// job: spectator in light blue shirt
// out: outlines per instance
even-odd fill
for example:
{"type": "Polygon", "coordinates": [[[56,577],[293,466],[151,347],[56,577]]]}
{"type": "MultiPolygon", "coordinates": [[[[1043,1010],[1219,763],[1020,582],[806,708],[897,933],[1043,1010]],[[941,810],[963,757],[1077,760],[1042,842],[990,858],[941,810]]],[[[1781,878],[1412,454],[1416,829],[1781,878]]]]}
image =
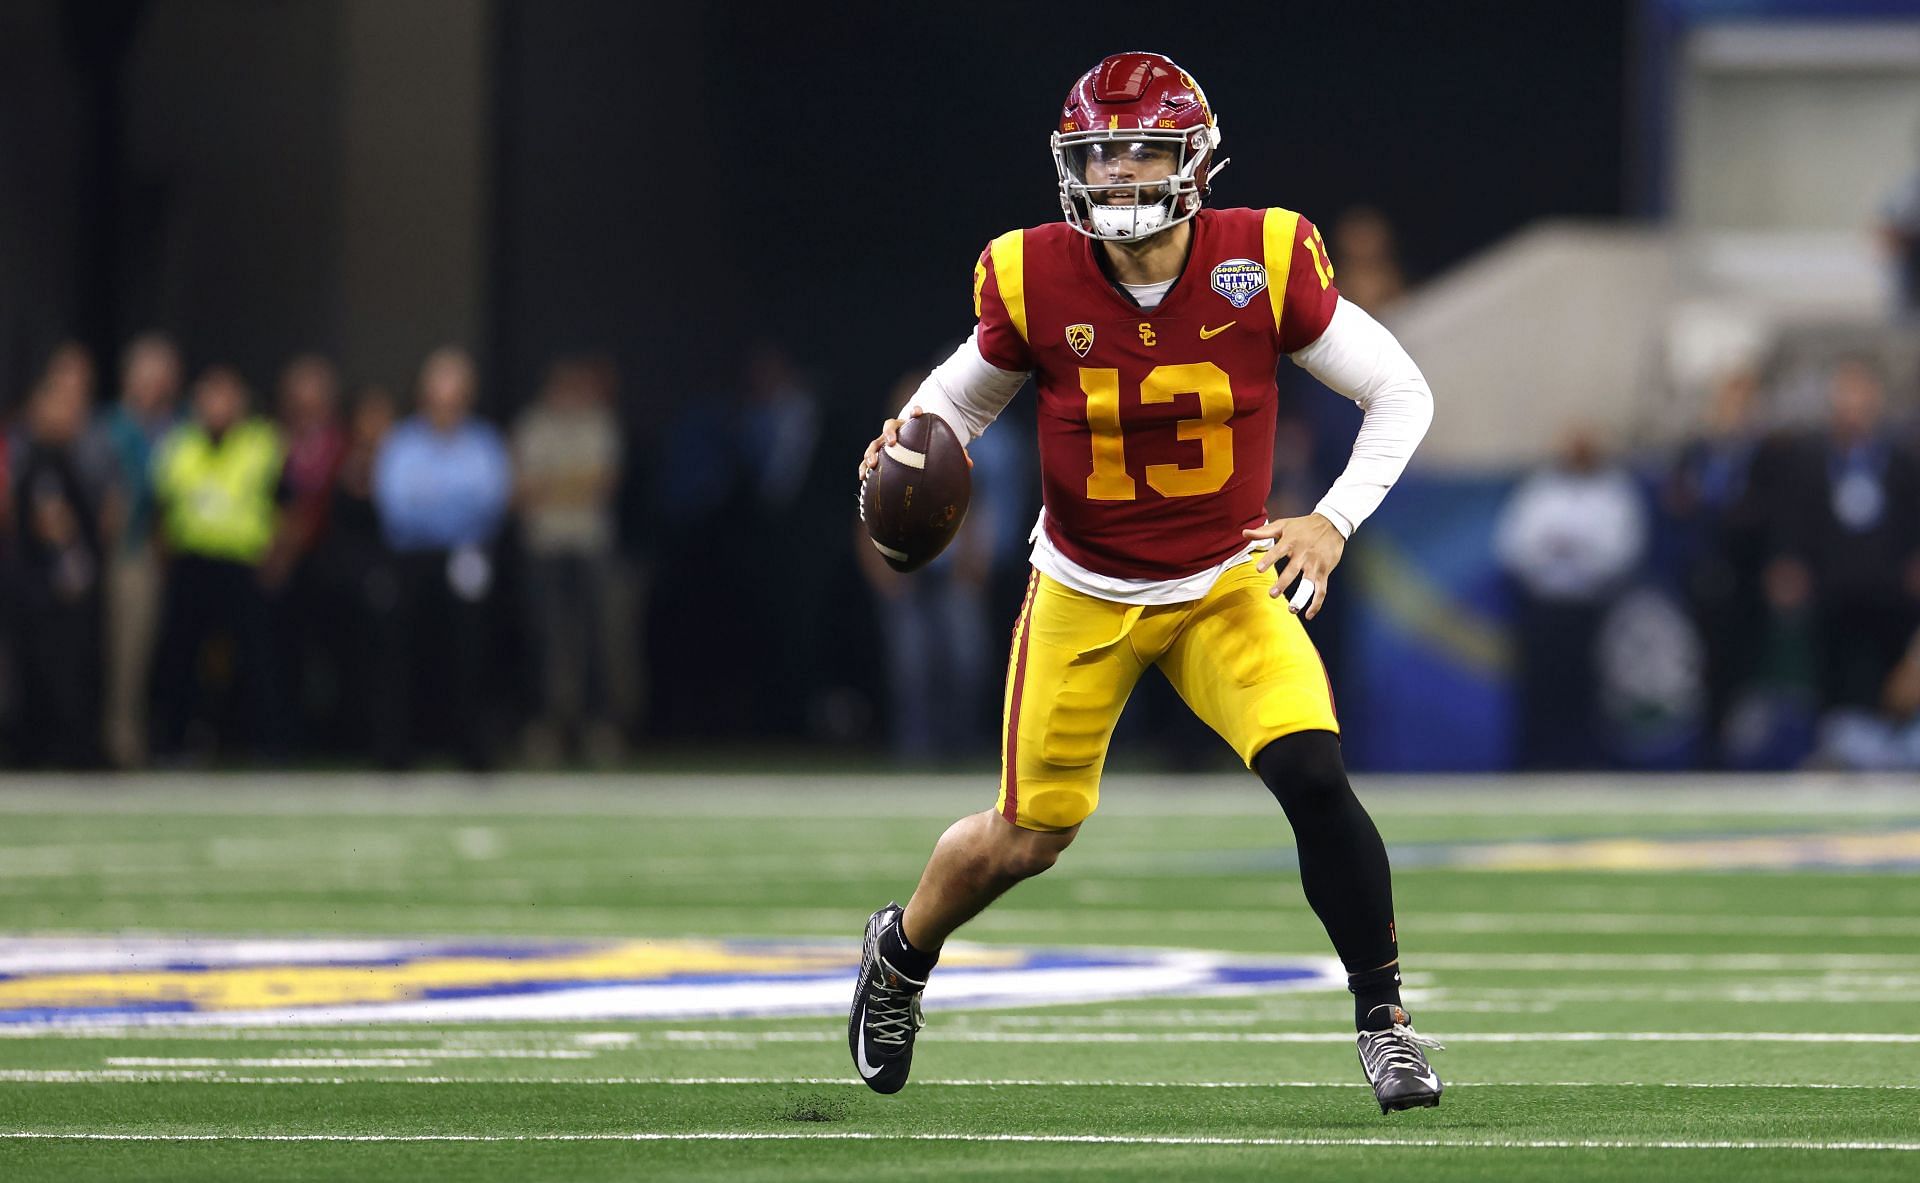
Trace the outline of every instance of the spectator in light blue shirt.
{"type": "Polygon", "coordinates": [[[396,605],[379,648],[385,667],[377,681],[377,741],[383,763],[394,768],[411,764],[416,731],[450,736],[464,765],[478,769],[490,764],[489,721],[484,712],[488,671],[489,607],[494,581],[494,559],[488,549],[505,515],[512,489],[511,462],[499,431],[472,416],[477,381],[474,363],[464,351],[449,347],[434,351],[423,364],[419,382],[419,412],[389,433],[373,464],[372,495],[385,538],[396,555],[396,605]],[[417,713],[441,712],[440,719],[415,719],[417,713]]]}
{"type": "Polygon", "coordinates": [[[453,551],[489,544],[501,524],[512,490],[511,462],[500,433],[491,425],[471,417],[475,388],[474,364],[465,352],[449,348],[431,354],[421,371],[419,412],[395,428],[379,453],[373,476],[373,495],[389,545],[398,552],[453,551]]]}

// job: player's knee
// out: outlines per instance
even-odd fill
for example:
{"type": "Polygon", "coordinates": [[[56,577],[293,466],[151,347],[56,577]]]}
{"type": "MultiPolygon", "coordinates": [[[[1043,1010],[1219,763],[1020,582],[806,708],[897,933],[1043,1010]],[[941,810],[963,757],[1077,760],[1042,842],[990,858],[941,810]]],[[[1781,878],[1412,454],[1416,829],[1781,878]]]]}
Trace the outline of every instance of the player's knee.
{"type": "Polygon", "coordinates": [[[1000,832],[1000,840],[994,844],[992,874],[1003,881],[1015,882],[1043,873],[1057,862],[1061,852],[1071,843],[1077,831],[1076,827],[1044,831],[1008,826],[1000,832]]]}
{"type": "Polygon", "coordinates": [[[1352,792],[1344,765],[1337,735],[1328,731],[1303,731],[1284,736],[1271,742],[1255,756],[1254,769],[1284,809],[1311,808],[1342,800],[1352,792]]]}

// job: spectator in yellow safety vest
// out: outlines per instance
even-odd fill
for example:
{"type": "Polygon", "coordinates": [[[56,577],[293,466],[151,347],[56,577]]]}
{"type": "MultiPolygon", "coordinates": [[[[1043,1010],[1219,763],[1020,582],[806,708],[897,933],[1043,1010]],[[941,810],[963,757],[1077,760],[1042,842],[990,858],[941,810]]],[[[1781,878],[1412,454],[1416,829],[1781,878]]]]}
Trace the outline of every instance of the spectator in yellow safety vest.
{"type": "Polygon", "coordinates": [[[242,724],[256,754],[272,760],[280,754],[282,742],[280,697],[261,571],[275,543],[283,497],[284,446],[274,426],[248,414],[251,394],[239,374],[228,367],[205,370],[193,388],[191,417],[162,440],[153,462],[153,484],[168,565],[153,707],[153,753],[158,760],[176,763],[188,754],[189,733],[198,719],[209,736],[220,736],[228,719],[242,724]],[[209,644],[224,636],[231,661],[207,662],[209,644]]]}

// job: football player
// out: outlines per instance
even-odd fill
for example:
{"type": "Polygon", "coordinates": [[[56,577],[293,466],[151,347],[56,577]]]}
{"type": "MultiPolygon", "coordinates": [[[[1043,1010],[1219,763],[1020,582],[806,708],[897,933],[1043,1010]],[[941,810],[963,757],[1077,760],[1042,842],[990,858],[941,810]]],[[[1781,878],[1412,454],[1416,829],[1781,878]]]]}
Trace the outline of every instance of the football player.
{"type": "Polygon", "coordinates": [[[1345,775],[1333,698],[1322,664],[1299,618],[1317,615],[1347,540],[1396,482],[1432,418],[1432,396],[1422,374],[1388,330],[1340,295],[1318,230],[1288,209],[1212,209],[1205,206],[1222,133],[1195,79],[1158,53],[1108,56],[1071,87],[1052,144],[1064,221],[1001,235],[980,256],[973,283],[977,328],[868,447],[859,469],[863,480],[907,416],[936,412],[968,443],[986,429],[1030,374],[1036,379],[1044,507],[1032,536],[1032,575],[1014,631],[1004,697],[1003,768],[996,807],[959,820],[942,835],[906,908],[891,903],[871,915],[849,1026],[850,1049],[863,1080],[882,1094],[904,1086],[921,1017],[920,995],[948,935],[1015,884],[1051,867],[1095,808],[1107,745],[1133,684],[1156,665],[1198,716],[1224,738],[1276,796],[1295,832],[1305,893],[1350,975],[1361,1063],[1383,1111],[1438,1104],[1442,1088],[1402,1005],[1387,851],[1345,775]],[[1267,521],[1277,398],[1276,366],[1284,356],[1365,410],[1350,464],[1309,516],[1267,521]]]}

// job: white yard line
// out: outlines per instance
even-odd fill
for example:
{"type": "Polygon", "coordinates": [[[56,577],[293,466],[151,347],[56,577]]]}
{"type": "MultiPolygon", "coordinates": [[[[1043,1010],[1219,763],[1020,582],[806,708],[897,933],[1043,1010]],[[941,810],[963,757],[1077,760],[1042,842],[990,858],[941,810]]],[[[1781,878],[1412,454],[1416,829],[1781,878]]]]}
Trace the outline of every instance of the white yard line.
{"type": "Polygon", "coordinates": [[[1409,932],[1425,930],[1472,933],[1526,932],[1531,933],[1573,932],[1606,934],[1673,933],[1842,936],[1920,935],[1920,917],[1903,916],[1721,915],[1692,914],[1541,912],[1484,913],[1460,912],[1452,913],[1404,913],[1399,917],[1400,927],[1409,932]]]}
{"type": "Polygon", "coordinates": [[[1777,954],[1755,953],[1706,954],[1625,954],[1409,953],[1408,962],[1413,969],[1584,971],[1609,972],[1680,971],[1787,971],[1872,969],[1920,971],[1920,956],[1895,954],[1777,954]]]}
{"type": "MultiPolygon", "coordinates": [[[[1920,935],[1920,918],[1875,916],[1814,917],[1567,913],[1409,914],[1401,919],[1406,930],[1472,934],[1555,933],[1632,935],[1643,933],[1775,936],[1856,937],[1920,935]]],[[[999,908],[982,917],[983,930],[1072,934],[1103,930],[1162,932],[1170,928],[1222,932],[1313,926],[1312,917],[1297,903],[1200,909],[1166,909],[1083,906],[1066,911],[999,908]]],[[[560,917],[574,924],[605,927],[610,931],[657,928],[662,920],[679,929],[773,928],[793,933],[831,933],[846,927],[847,913],[834,909],[768,908],[761,904],[618,908],[572,907],[538,909],[541,918],[560,917]]],[[[432,909],[458,925],[509,925],[529,919],[524,909],[492,904],[432,909]]],[[[235,904],[190,904],[199,911],[231,911],[235,904]]],[[[1906,962],[1920,968],[1920,957],[1906,962]]]]}
{"type": "MultiPolygon", "coordinates": [[[[1855,937],[1920,935],[1920,917],[1860,916],[1765,916],[1563,912],[1559,913],[1408,913],[1400,915],[1400,928],[1407,933],[1426,931],[1470,934],[1555,933],[1634,935],[1646,933],[1774,936],[1855,937]]],[[[1014,907],[995,910],[982,917],[996,928],[1069,932],[1103,928],[1162,930],[1169,928],[1234,931],[1316,923],[1298,902],[1182,910],[1085,906],[1063,911],[1029,911],[1014,907]]],[[[796,913],[793,918],[804,926],[819,926],[826,915],[796,913]]],[[[745,907],[693,910],[723,912],[753,910],[745,907]]]]}
{"type": "MultiPolygon", "coordinates": [[[[1572,1001],[1722,1000],[1731,995],[1776,993],[1817,995],[1823,992],[1846,994],[1860,992],[1882,997],[1889,993],[1920,990],[1920,974],[1875,972],[1865,974],[1830,972],[1814,976],[1769,976],[1756,979],[1732,978],[1702,986],[1671,985],[1672,979],[1657,979],[1650,985],[1545,986],[1470,987],[1416,986],[1416,995],[1425,998],[1545,999],[1572,1001]]],[[[1125,1013],[1124,1009],[1115,1007],[1101,1013],[1125,1013]]]]}
{"type": "MultiPolygon", "coordinates": [[[[180,1082],[247,1085],[383,1085],[654,1086],[689,1087],[752,1085],[856,1086],[860,1083],[847,1077],[772,1077],[768,1076],[678,1077],[657,1076],[549,1077],[419,1076],[397,1077],[241,1076],[212,1071],[143,1072],[128,1070],[0,1069],[0,1083],[46,1084],[180,1082]]],[[[1183,1089],[1281,1089],[1368,1088],[1364,1082],[1291,1080],[1275,1081],[1165,1081],[1013,1078],[1001,1079],[914,1079],[915,1087],[1001,1088],[1036,1087],[1183,1089]]],[[[1614,1088],[1893,1091],[1920,1091],[1918,1084],[1641,1081],[1447,1081],[1448,1088],[1614,1088]]]]}
{"type": "Polygon", "coordinates": [[[105,1062],[116,1067],[191,1068],[224,1068],[228,1067],[271,1068],[424,1068],[432,1066],[433,1060],[421,1057],[372,1057],[356,1058],[314,1056],[308,1057],[223,1058],[109,1057],[105,1062]]]}
{"type": "MultiPolygon", "coordinates": [[[[1506,933],[1632,935],[1642,934],[1835,937],[1920,937],[1920,917],[1851,915],[1827,916],[1560,912],[1524,913],[1404,913],[1399,920],[1406,933],[1502,934],[1506,933]]],[[[1163,931],[1169,928],[1214,932],[1310,927],[1315,923],[1297,899],[1266,904],[1250,902],[1204,909],[1119,908],[1089,904],[1064,911],[1002,907],[983,916],[983,930],[1073,934],[1090,930],[1163,931]]],[[[575,906],[539,909],[540,917],[559,916],[574,924],[616,930],[656,927],[665,919],[674,927],[738,928],[745,924],[797,932],[829,933],[846,927],[848,914],[840,910],[779,908],[742,904],[617,909],[575,906]]],[[[510,925],[528,920],[528,912],[501,901],[490,900],[473,906],[434,908],[457,925],[510,925]]],[[[246,907],[241,900],[212,904],[196,901],[190,887],[179,894],[199,914],[246,907]]],[[[138,868],[84,868],[71,873],[128,875],[138,868]]],[[[286,892],[284,872],[280,880],[260,883],[260,891],[286,892]]],[[[337,891],[342,883],[327,882],[311,887],[314,893],[337,891]]],[[[229,892],[233,884],[216,875],[207,877],[229,892]]],[[[164,875],[168,884],[181,885],[177,875],[164,875]]],[[[755,865],[755,872],[770,873],[767,867],[755,865]]]]}
{"type": "Polygon", "coordinates": [[[1828,1142],[1806,1140],[1694,1141],[1681,1140],[1581,1139],[1309,1138],[1061,1134],[963,1134],[835,1132],[738,1132],[734,1131],[566,1133],[516,1135],[502,1134],[178,1134],[27,1131],[0,1131],[0,1139],[173,1143],[265,1142],[270,1143],[451,1143],[797,1141],[922,1142],[1107,1145],[1311,1147],[1354,1147],[1452,1149],[1798,1150],[1832,1152],[1881,1151],[1920,1152],[1920,1142],[1868,1141],[1828,1142]]]}
{"type": "MultiPolygon", "coordinates": [[[[1871,1004],[1920,1003],[1920,988],[1908,986],[1893,988],[1862,985],[1845,989],[1814,986],[1733,985],[1707,989],[1494,989],[1486,990],[1413,987],[1403,989],[1409,1008],[1420,1014],[1547,1014],[1573,1004],[1663,1002],[1802,1004],[1871,1004]]],[[[1296,1004],[1269,1004],[1239,1009],[1167,1011],[1115,1009],[1079,1014],[965,1012],[942,1018],[942,1028],[1116,1028],[1133,1029],[1163,1025],[1205,1027],[1242,1026],[1323,1020],[1329,1013],[1326,998],[1316,993],[1296,1004]]]]}
{"type": "MultiPolygon", "coordinates": [[[[841,939],[851,946],[852,938],[844,936],[846,913],[821,909],[769,909],[744,906],[694,909],[561,907],[519,908],[415,907],[409,910],[431,927],[458,929],[464,926],[500,927],[501,933],[462,937],[468,941],[535,939],[512,930],[523,929],[533,915],[550,925],[574,925],[595,931],[555,935],[550,926],[546,939],[616,939],[603,934],[658,929],[657,919],[670,920],[669,928],[727,928],[733,916],[782,929],[794,940],[841,939]]],[[[1409,953],[1409,964],[1414,970],[1439,969],[1568,972],[1645,972],[1864,970],[1920,971],[1920,955],[1865,953],[1703,953],[1409,953]]],[[[1160,931],[1186,921],[1211,930],[1242,931],[1278,914],[1254,910],[1214,913],[1098,910],[1089,908],[1065,914],[1005,909],[988,913],[982,921],[983,931],[1088,934],[1117,930],[1160,931]]],[[[195,905],[176,908],[175,912],[229,915],[240,905],[195,905]]],[[[1317,949],[1286,956],[1323,957],[1324,951],[1317,949]]]]}
{"type": "Polygon", "coordinates": [[[0,1039],[72,1038],[77,1039],[172,1039],[192,1041],[254,1041],[299,1044],[308,1039],[323,1044],[354,1042],[398,1044],[443,1041],[450,1045],[479,1045],[528,1042],[556,1044],[570,1044],[590,1039],[597,1041],[631,1041],[635,1035],[627,1031],[574,1032],[565,1029],[461,1028],[454,1026],[438,1029],[368,1027],[359,1029],[343,1027],[285,1026],[271,1029],[215,1026],[184,1028],[121,1023],[93,1025],[76,1023],[42,1027],[0,1026],[0,1039]]]}
{"type": "MultiPolygon", "coordinates": [[[[1453,1033],[1446,1038],[1463,1045],[1477,1043],[1580,1043],[1599,1042],[1698,1043],[1748,1042],[1827,1044],[1920,1044],[1920,1033],[1839,1032],[1831,1033],[1783,1032],[1621,1032],[1555,1031],[1453,1033]]],[[[1351,1043],[1355,1036],[1339,1032],[1031,1032],[947,1030],[930,1037],[939,1042],[1065,1044],[1084,1043],[1242,1043],[1302,1044],[1351,1043]]],[[[817,1030],[783,1030],[752,1032],[721,1030],[673,1029],[648,1033],[664,1043],[792,1043],[837,1042],[846,1038],[838,1032],[817,1030]]]]}
{"type": "MultiPolygon", "coordinates": [[[[1701,989],[1566,989],[1476,991],[1468,989],[1417,988],[1406,991],[1409,1002],[1432,1010],[1489,1009],[1502,1014],[1500,1007],[1487,1004],[1548,1004],[1553,1007],[1576,1003],[1684,1002],[1722,1002],[1786,1004],[1815,1003],[1838,1004],[1920,1002],[1920,991],[1908,986],[1889,989],[1864,986],[1847,989],[1812,986],[1779,986],[1760,984],[1701,989]]],[[[1294,1008],[1302,1014],[1315,1013],[1307,1007],[1294,1008]]]]}
{"type": "MultiPolygon", "coordinates": [[[[1741,916],[1569,913],[1408,913],[1399,917],[1401,930],[1412,935],[1424,931],[1470,934],[1551,933],[1636,935],[1641,933],[1775,936],[1852,937],[1920,935],[1920,917],[1855,916],[1837,917],[1741,916]]],[[[999,908],[982,916],[983,929],[1072,933],[1110,929],[1161,931],[1172,929],[1234,932],[1316,925],[1310,913],[1298,904],[1250,905],[1203,909],[1114,908],[1089,905],[1065,910],[1027,910],[1017,907],[999,908]]],[[[822,929],[838,914],[823,910],[775,910],[779,927],[822,929]]],[[[765,923],[767,909],[741,905],[672,910],[677,920],[710,913],[717,918],[750,914],[765,923]]]]}
{"type": "Polygon", "coordinates": [[[306,1047],[299,1049],[307,1053],[299,1063],[285,1058],[143,1057],[108,1057],[104,1062],[115,1067],[235,1067],[386,1066],[355,1058],[371,1054],[383,1059],[416,1061],[423,1064],[428,1061],[453,1059],[480,1060],[506,1059],[583,1060],[594,1058],[598,1053],[588,1050],[560,1049],[475,1049],[389,1048],[348,1050],[339,1048],[306,1047]]]}

